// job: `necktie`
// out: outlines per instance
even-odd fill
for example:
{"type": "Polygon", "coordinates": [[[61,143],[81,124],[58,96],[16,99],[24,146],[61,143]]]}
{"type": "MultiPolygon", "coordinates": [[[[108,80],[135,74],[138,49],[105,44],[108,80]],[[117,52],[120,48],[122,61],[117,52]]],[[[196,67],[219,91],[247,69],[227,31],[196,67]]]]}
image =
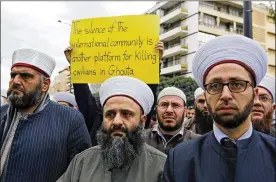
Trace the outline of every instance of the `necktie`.
{"type": "Polygon", "coordinates": [[[230,139],[226,137],[224,138],[222,138],[221,141],[221,145],[227,148],[233,148],[231,149],[236,148],[237,148],[236,144],[230,139]]]}

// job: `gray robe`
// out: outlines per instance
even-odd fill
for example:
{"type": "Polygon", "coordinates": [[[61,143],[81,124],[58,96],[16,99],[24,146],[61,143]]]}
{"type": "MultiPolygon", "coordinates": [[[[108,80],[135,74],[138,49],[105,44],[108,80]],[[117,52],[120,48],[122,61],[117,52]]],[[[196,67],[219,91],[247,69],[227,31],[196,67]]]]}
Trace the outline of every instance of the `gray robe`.
{"type": "Polygon", "coordinates": [[[111,172],[105,168],[103,163],[101,154],[101,150],[99,146],[92,147],[77,155],[75,157],[70,164],[67,170],[60,178],[57,182],[89,182],[93,181],[98,182],[157,182],[161,181],[162,175],[163,170],[166,158],[165,154],[150,146],[145,143],[144,149],[138,157],[134,160],[132,165],[127,170],[122,170],[116,169],[111,172]]]}

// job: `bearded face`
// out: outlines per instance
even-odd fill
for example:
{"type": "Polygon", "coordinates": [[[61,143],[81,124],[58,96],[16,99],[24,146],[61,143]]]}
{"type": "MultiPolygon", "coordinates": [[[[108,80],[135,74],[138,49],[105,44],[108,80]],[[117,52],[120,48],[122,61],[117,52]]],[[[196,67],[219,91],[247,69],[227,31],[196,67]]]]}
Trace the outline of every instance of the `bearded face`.
{"type": "Polygon", "coordinates": [[[269,134],[270,132],[271,126],[272,128],[272,123],[273,115],[274,111],[273,110],[266,112],[266,115],[264,115],[263,119],[253,118],[252,119],[253,128],[258,131],[260,132],[269,134]]]}
{"type": "Polygon", "coordinates": [[[103,126],[97,134],[97,139],[99,144],[101,148],[101,153],[103,162],[107,169],[118,168],[125,168],[129,167],[137,156],[139,156],[143,148],[145,141],[145,134],[143,128],[146,118],[142,111],[140,106],[132,99],[128,97],[122,96],[116,96],[109,98],[103,108],[103,126]]]}
{"type": "Polygon", "coordinates": [[[253,106],[254,100],[254,92],[257,91],[253,89],[253,79],[251,79],[250,74],[245,68],[240,65],[233,63],[225,63],[214,66],[207,75],[205,81],[205,85],[210,85],[211,84],[215,86],[207,88],[205,93],[208,109],[212,116],[215,122],[221,126],[228,129],[233,129],[239,127],[243,123],[248,120],[253,106]],[[229,84],[232,80],[246,82],[245,86],[237,83],[235,88],[229,88],[229,84]],[[242,91],[233,91],[237,88],[241,88],[242,91]],[[211,93],[212,89],[219,92],[215,93],[211,93]],[[222,85],[220,84],[225,84],[222,86],[215,87],[217,85],[222,85]]]}
{"type": "Polygon", "coordinates": [[[176,131],[182,127],[184,119],[185,113],[184,102],[180,97],[176,96],[165,96],[161,98],[160,97],[159,103],[157,109],[157,118],[159,126],[162,130],[167,131],[176,131]]]}
{"type": "Polygon", "coordinates": [[[266,89],[262,87],[258,87],[259,95],[259,96],[254,99],[254,104],[251,115],[251,119],[254,129],[261,132],[265,133],[269,133],[270,131],[273,118],[274,108],[275,110],[275,104],[273,104],[273,102],[272,95],[266,89]]]}
{"type": "Polygon", "coordinates": [[[42,94],[41,87],[41,83],[38,83],[35,88],[35,89],[27,91],[23,87],[18,84],[12,84],[9,89],[7,93],[8,98],[8,102],[9,102],[16,108],[23,109],[28,108],[37,104],[41,100],[42,94]]]}
{"type": "Polygon", "coordinates": [[[109,129],[106,129],[102,126],[100,130],[98,131],[97,136],[97,140],[101,148],[101,152],[102,158],[107,169],[118,168],[128,168],[132,163],[137,156],[139,156],[143,148],[143,144],[145,143],[145,132],[144,132],[142,124],[139,124],[135,131],[129,132],[128,128],[115,126],[109,129]],[[124,137],[117,137],[111,134],[117,132],[118,131],[125,134],[121,135],[124,137]]]}

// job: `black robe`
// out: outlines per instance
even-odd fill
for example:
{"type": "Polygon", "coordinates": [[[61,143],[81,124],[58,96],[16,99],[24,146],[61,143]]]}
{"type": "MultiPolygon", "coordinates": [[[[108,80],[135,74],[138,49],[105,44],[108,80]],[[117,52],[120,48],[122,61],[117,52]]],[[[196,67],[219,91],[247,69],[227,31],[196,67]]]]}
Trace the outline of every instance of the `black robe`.
{"type": "Polygon", "coordinates": [[[170,151],[165,165],[163,177],[165,182],[276,182],[276,139],[272,137],[253,130],[252,136],[247,139],[237,141],[237,149],[230,149],[222,147],[215,138],[213,130],[210,132],[198,138],[179,145],[170,151]]]}

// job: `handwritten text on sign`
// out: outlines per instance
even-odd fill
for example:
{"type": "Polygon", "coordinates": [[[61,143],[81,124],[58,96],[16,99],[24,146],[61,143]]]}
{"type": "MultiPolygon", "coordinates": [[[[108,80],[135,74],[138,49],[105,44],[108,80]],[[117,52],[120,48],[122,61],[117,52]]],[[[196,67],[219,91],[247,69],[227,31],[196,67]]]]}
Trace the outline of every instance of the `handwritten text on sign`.
{"type": "Polygon", "coordinates": [[[73,49],[71,57],[71,79],[72,83],[101,83],[105,80],[110,77],[122,75],[135,77],[142,80],[147,83],[159,83],[159,54],[154,45],[159,41],[159,16],[155,15],[136,15],[134,16],[125,16],[76,20],[72,22],[72,27],[71,31],[70,44],[73,49]]]}

